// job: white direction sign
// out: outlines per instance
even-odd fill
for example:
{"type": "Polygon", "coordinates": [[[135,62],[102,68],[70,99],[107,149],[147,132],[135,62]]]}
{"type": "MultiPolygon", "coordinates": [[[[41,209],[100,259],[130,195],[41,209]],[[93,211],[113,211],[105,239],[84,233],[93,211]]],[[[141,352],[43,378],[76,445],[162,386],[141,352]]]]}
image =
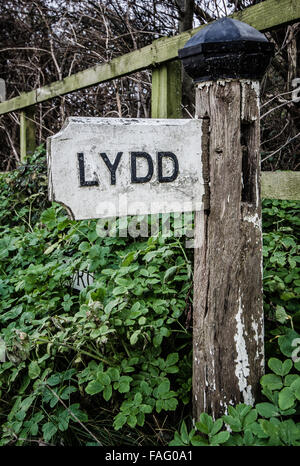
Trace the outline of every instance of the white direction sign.
{"type": "Polygon", "coordinates": [[[174,212],[185,212],[202,209],[202,197],[204,193],[201,154],[201,121],[185,119],[130,119],[71,117],[66,122],[61,131],[48,139],[47,149],[49,180],[49,199],[63,204],[68,210],[71,217],[77,220],[132,215],[174,212]]]}

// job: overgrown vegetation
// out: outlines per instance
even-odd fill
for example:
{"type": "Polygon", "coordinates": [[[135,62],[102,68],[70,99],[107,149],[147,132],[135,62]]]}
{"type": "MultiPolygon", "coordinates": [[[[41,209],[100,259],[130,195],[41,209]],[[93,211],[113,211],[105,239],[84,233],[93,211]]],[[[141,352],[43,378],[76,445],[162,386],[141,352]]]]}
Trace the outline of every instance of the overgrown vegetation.
{"type": "Polygon", "coordinates": [[[262,400],[254,407],[244,406],[230,407],[227,416],[215,422],[204,413],[196,425],[197,431],[191,429],[191,334],[190,323],[192,272],[192,250],[185,250],[182,241],[177,238],[152,237],[147,240],[97,236],[97,221],[70,221],[60,205],[48,205],[46,198],[46,172],[44,151],[40,148],[29,162],[12,173],[0,177],[0,338],[0,358],[7,357],[0,365],[0,445],[52,444],[57,445],[106,445],[227,444],[276,444],[292,445],[300,444],[300,429],[298,423],[300,388],[299,363],[294,363],[292,357],[297,349],[291,345],[299,335],[299,321],[300,257],[296,239],[299,232],[299,202],[264,201],[264,235],[266,334],[268,365],[272,372],[262,378],[262,400]],[[88,270],[94,275],[94,282],[80,292],[71,287],[74,272],[88,270]],[[232,435],[224,429],[225,423],[231,427],[232,435]],[[173,436],[176,425],[179,431],[173,436]]]}
{"type": "Polygon", "coordinates": [[[31,165],[24,166],[14,173],[3,178],[1,184],[1,235],[0,244],[1,266],[1,335],[7,349],[7,361],[0,365],[2,444],[14,442],[20,444],[42,437],[45,443],[80,444],[96,440],[91,434],[104,444],[117,442],[115,433],[125,426],[133,431],[121,440],[127,444],[133,436],[136,443],[167,441],[170,437],[167,426],[175,421],[169,413],[188,402],[191,385],[190,374],[190,332],[185,325],[190,304],[188,298],[191,285],[191,264],[178,239],[158,237],[147,240],[134,241],[123,238],[101,238],[96,233],[96,221],[75,222],[68,220],[60,205],[45,206],[45,176],[42,169],[44,162],[43,154],[37,152],[31,165]],[[94,274],[94,283],[79,293],[70,286],[75,270],[88,270],[94,274]],[[157,433],[164,425],[168,431],[160,438],[157,433]],[[147,416],[149,425],[144,425],[147,416]]]}
{"type": "Polygon", "coordinates": [[[180,430],[176,432],[170,445],[198,445],[255,446],[259,445],[278,446],[300,445],[300,425],[299,421],[300,407],[300,311],[299,307],[300,289],[300,265],[299,244],[300,222],[300,202],[263,200],[263,229],[264,283],[265,343],[267,362],[266,373],[261,380],[261,400],[253,407],[242,404],[235,406],[229,406],[227,414],[214,422],[211,416],[203,412],[194,429],[189,430],[185,421],[181,423],[180,430]],[[230,428],[231,432],[224,429],[225,426],[230,428]]]}

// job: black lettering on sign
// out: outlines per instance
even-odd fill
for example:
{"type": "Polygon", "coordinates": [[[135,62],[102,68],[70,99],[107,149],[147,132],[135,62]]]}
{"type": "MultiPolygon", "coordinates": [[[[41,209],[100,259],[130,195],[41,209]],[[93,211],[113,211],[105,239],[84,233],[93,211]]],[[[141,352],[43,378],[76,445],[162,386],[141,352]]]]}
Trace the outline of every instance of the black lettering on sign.
{"type": "Polygon", "coordinates": [[[77,153],[79,166],[79,177],[80,185],[81,187],[86,186],[98,186],[99,184],[97,180],[86,180],[85,177],[85,170],[84,157],[84,153],[77,153]]]}
{"type": "Polygon", "coordinates": [[[77,286],[80,286],[80,280],[82,285],[84,287],[86,286],[84,280],[84,272],[80,271],[78,271],[77,274],[77,286]]]}
{"type": "Polygon", "coordinates": [[[171,152],[158,152],[158,178],[159,182],[170,182],[174,181],[177,177],[179,172],[179,167],[178,160],[175,154],[171,152]],[[164,157],[166,157],[170,158],[173,162],[174,169],[172,174],[169,176],[163,176],[162,162],[164,157]]]}
{"type": "Polygon", "coordinates": [[[123,153],[122,152],[118,152],[115,160],[113,164],[110,161],[106,153],[100,153],[100,155],[108,168],[110,172],[111,176],[111,185],[115,185],[116,183],[116,171],[120,161],[121,157],[123,153]]]}
{"type": "Polygon", "coordinates": [[[144,152],[131,152],[131,182],[134,183],[144,183],[150,181],[152,177],[154,169],[153,164],[152,158],[151,157],[148,153],[144,152]],[[136,161],[137,157],[143,158],[147,160],[148,166],[148,172],[146,176],[142,177],[138,177],[137,174],[137,170],[136,161]]]}

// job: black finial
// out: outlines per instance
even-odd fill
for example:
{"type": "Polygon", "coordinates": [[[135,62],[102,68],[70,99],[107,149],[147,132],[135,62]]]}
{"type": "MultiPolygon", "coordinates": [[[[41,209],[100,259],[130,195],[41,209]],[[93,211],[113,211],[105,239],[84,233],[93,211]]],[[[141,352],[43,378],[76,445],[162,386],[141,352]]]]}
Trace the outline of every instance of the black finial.
{"type": "Polygon", "coordinates": [[[223,18],[206,26],[193,36],[178,53],[179,58],[182,59],[184,68],[189,75],[197,82],[215,80],[222,78],[230,78],[261,79],[274,53],[274,44],[269,42],[263,34],[247,24],[231,18],[223,18]]]}

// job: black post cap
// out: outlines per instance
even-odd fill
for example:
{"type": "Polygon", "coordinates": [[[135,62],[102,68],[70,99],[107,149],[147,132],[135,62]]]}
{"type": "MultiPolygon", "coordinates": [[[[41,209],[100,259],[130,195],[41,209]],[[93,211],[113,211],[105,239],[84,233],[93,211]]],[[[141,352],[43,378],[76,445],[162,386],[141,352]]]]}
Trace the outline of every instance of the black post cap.
{"type": "Polygon", "coordinates": [[[256,80],[262,78],[271,59],[274,53],[274,44],[268,41],[265,36],[254,28],[247,24],[231,18],[223,18],[206,26],[193,36],[178,53],[179,58],[182,60],[185,71],[197,82],[216,80],[222,78],[240,78],[256,80]]]}

